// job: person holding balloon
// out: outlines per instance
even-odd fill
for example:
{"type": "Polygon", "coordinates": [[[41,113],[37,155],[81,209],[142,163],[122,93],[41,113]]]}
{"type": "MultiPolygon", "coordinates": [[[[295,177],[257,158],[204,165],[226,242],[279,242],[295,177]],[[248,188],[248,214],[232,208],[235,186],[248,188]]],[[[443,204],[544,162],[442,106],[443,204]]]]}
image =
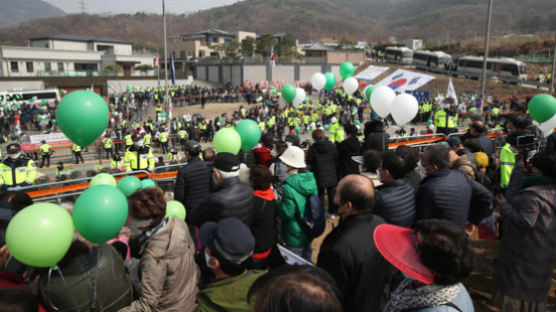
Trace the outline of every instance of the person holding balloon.
{"type": "Polygon", "coordinates": [[[155,158],[152,152],[152,148],[143,144],[143,136],[140,134],[132,134],[133,145],[127,149],[124,158],[124,166],[126,172],[138,170],[146,170],[150,171],[154,170],[155,162],[155,158]]]}
{"type": "Polygon", "coordinates": [[[172,217],[166,217],[166,204],[162,192],[152,187],[134,192],[129,198],[129,214],[126,224],[130,229],[142,233],[135,240],[140,249],[140,270],[139,275],[141,276],[139,297],[127,307],[118,311],[122,312],[143,311],[193,311],[196,306],[195,299],[198,291],[197,284],[197,267],[194,260],[195,247],[187,226],[183,219],[172,217]]]}

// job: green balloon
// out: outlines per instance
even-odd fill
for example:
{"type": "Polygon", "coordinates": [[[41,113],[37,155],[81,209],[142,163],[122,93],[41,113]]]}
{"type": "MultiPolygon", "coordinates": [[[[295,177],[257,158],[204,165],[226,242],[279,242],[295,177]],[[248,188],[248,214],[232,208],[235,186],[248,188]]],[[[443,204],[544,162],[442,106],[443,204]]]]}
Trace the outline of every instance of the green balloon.
{"type": "Polygon", "coordinates": [[[355,69],[352,63],[350,62],[345,62],[341,64],[340,69],[340,73],[344,80],[345,79],[346,79],[352,76],[353,76],[355,69]]]}
{"type": "Polygon", "coordinates": [[[47,203],[38,203],[27,207],[16,214],[9,224],[6,233],[6,241],[9,251],[16,259],[25,264],[37,267],[51,267],[55,265],[64,257],[72,242],[73,238],[74,229],[71,217],[69,213],[58,205],[47,203]]]}
{"type": "Polygon", "coordinates": [[[328,131],[329,129],[329,125],[327,124],[326,123],[323,127],[325,131],[328,131]]]}
{"type": "Polygon", "coordinates": [[[258,124],[254,121],[250,119],[245,119],[238,123],[236,130],[239,135],[241,139],[241,150],[245,152],[249,152],[256,146],[259,141],[261,137],[261,130],[258,124]]]}
{"type": "Polygon", "coordinates": [[[283,86],[281,90],[281,94],[286,103],[291,103],[294,99],[296,95],[296,88],[294,85],[290,84],[287,84],[283,86]]]}
{"type": "Polygon", "coordinates": [[[117,183],[115,178],[111,175],[107,173],[100,173],[93,177],[94,178],[90,181],[89,188],[91,188],[98,185],[108,185],[113,187],[117,187],[117,183]]]}
{"type": "Polygon", "coordinates": [[[553,117],[556,113],[556,98],[550,95],[546,94],[539,94],[531,99],[528,105],[529,112],[532,118],[539,123],[543,123],[547,121],[553,117]]]}
{"type": "Polygon", "coordinates": [[[129,197],[131,195],[137,190],[141,188],[141,180],[138,178],[134,176],[126,176],[119,181],[117,185],[118,189],[122,191],[124,195],[129,197]]]}
{"type": "Polygon", "coordinates": [[[47,101],[48,100],[44,99],[42,100],[41,101],[41,105],[44,105],[42,106],[47,105],[47,101]]]}
{"type": "Polygon", "coordinates": [[[156,185],[154,181],[150,179],[146,179],[141,181],[141,187],[142,189],[149,188],[156,188],[156,185]]]}
{"type": "Polygon", "coordinates": [[[57,108],[56,117],[60,128],[65,135],[74,143],[80,146],[87,146],[94,142],[103,132],[107,127],[109,120],[109,111],[108,106],[102,97],[93,92],[85,90],[78,90],[70,93],[64,97],[57,108]]]}
{"type": "Polygon", "coordinates": [[[374,90],[377,87],[374,85],[370,85],[365,88],[365,99],[368,101],[370,101],[371,95],[374,90]]]}
{"type": "Polygon", "coordinates": [[[42,115],[38,115],[37,118],[37,120],[42,121],[43,117],[42,115]]]}
{"type": "Polygon", "coordinates": [[[104,243],[117,235],[123,226],[127,219],[128,213],[128,206],[126,197],[119,189],[108,185],[98,185],[87,190],[81,194],[75,203],[73,211],[73,220],[76,228],[81,235],[89,241],[93,243],[100,244],[104,243]]]}
{"type": "Polygon", "coordinates": [[[358,120],[356,120],[355,123],[356,126],[360,125],[360,121],[358,120]]]}
{"type": "Polygon", "coordinates": [[[53,119],[52,122],[54,124],[58,123],[57,122],[56,119],[53,119]]]}
{"type": "Polygon", "coordinates": [[[336,83],[336,77],[332,72],[328,72],[324,74],[326,81],[324,88],[327,91],[331,91],[334,87],[336,83]]]}
{"type": "Polygon", "coordinates": [[[228,128],[221,129],[215,134],[213,143],[217,153],[224,152],[228,152],[233,154],[237,154],[240,150],[242,143],[241,138],[236,129],[228,128]]]}
{"type": "Polygon", "coordinates": [[[126,88],[127,91],[130,91],[131,90],[131,86],[128,85],[126,88]]]}
{"type": "Polygon", "coordinates": [[[172,217],[180,219],[185,220],[186,216],[186,210],[184,206],[181,202],[174,200],[166,202],[166,213],[165,217],[172,217]]]}

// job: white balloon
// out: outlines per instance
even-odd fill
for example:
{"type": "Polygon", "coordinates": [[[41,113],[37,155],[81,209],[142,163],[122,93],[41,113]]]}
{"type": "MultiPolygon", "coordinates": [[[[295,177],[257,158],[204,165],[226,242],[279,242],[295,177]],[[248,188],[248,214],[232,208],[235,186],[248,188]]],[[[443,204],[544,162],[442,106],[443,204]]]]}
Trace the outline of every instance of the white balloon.
{"type": "Polygon", "coordinates": [[[349,95],[351,95],[357,91],[358,87],[358,83],[357,79],[353,77],[348,77],[350,78],[345,79],[343,83],[343,88],[345,92],[349,95]]]}
{"type": "Polygon", "coordinates": [[[296,88],[296,95],[292,102],[293,106],[296,107],[304,101],[306,97],[306,93],[305,93],[304,89],[300,88],[296,88]]]}
{"type": "Polygon", "coordinates": [[[539,126],[545,137],[547,137],[551,135],[556,127],[556,115],[553,116],[553,117],[543,123],[540,123],[539,126]]]}
{"type": "Polygon", "coordinates": [[[403,93],[396,96],[390,107],[391,113],[394,120],[398,125],[402,126],[408,123],[414,119],[418,112],[418,101],[412,94],[403,93]]]}
{"type": "Polygon", "coordinates": [[[315,90],[319,91],[323,89],[326,83],[326,79],[323,73],[314,73],[311,79],[312,86],[315,90]]]}
{"type": "Polygon", "coordinates": [[[377,86],[371,95],[371,106],[376,112],[379,116],[383,118],[387,117],[390,113],[390,106],[392,102],[396,96],[395,92],[388,86],[377,86]]]}

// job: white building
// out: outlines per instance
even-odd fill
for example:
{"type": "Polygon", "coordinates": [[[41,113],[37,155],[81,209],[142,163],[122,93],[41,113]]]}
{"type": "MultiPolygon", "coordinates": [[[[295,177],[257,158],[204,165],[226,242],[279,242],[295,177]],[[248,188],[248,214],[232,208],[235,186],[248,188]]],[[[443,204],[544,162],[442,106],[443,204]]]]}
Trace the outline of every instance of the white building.
{"type": "Polygon", "coordinates": [[[124,41],[111,38],[61,34],[59,35],[29,39],[29,47],[0,46],[0,77],[64,76],[95,76],[102,75],[105,68],[109,65],[118,65],[121,70],[116,74],[125,77],[155,74],[153,70],[142,71],[136,70],[137,66],[144,65],[153,66],[153,54],[134,54],[131,42],[124,41]]]}
{"type": "Polygon", "coordinates": [[[422,50],[423,48],[423,40],[419,39],[406,39],[408,40],[403,40],[402,43],[408,48],[412,50],[422,50]]]}

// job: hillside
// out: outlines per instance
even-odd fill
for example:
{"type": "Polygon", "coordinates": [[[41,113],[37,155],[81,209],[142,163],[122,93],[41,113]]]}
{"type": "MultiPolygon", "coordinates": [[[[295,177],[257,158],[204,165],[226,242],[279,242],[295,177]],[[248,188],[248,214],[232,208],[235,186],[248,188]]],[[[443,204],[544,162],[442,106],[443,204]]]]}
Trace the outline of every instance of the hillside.
{"type": "MultiPolygon", "coordinates": [[[[479,0],[244,0],[231,5],[197,12],[192,14],[172,15],[168,16],[168,32],[170,36],[208,28],[216,28],[230,31],[239,30],[253,31],[259,33],[277,33],[286,32],[292,34],[302,42],[322,40],[339,40],[344,37],[356,40],[366,40],[370,41],[387,40],[391,36],[401,39],[417,37],[432,41],[445,41],[448,37],[452,42],[483,36],[486,16],[487,1],[479,0]]],[[[15,26],[0,29],[0,44],[25,44],[28,38],[59,33],[70,33],[109,36],[133,41],[138,46],[159,46],[162,41],[162,20],[161,15],[138,13],[108,16],[90,15],[69,15],[36,20],[22,23],[15,26]]],[[[506,0],[495,2],[492,27],[493,35],[547,31],[556,29],[556,10],[553,0],[506,0]]]]}
{"type": "Polygon", "coordinates": [[[0,7],[2,8],[0,11],[0,27],[3,27],[17,24],[21,22],[27,21],[39,18],[64,15],[64,11],[52,5],[40,0],[0,0],[0,7]]]}

